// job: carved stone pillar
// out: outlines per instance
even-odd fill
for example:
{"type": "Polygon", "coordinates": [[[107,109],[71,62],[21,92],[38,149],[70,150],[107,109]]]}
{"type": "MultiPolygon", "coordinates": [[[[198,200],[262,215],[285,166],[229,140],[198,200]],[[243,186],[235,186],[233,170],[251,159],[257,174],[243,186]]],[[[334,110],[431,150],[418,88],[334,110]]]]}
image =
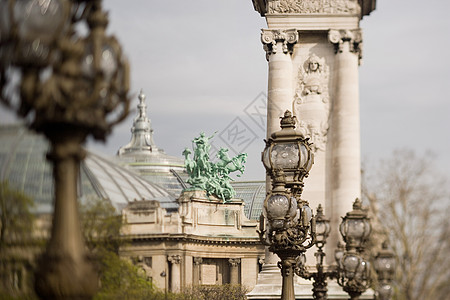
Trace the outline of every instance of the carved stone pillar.
{"type": "MultiPolygon", "coordinates": [[[[353,30],[329,30],[329,40],[335,47],[335,71],[334,78],[336,78],[334,89],[334,97],[332,107],[332,115],[330,127],[330,150],[328,168],[327,172],[329,177],[327,188],[327,215],[331,217],[331,228],[338,228],[340,221],[340,216],[344,216],[346,212],[351,210],[354,199],[360,197],[361,181],[360,146],[359,94],[358,66],[361,57],[362,37],[360,29],[353,30]]],[[[327,244],[335,248],[339,237],[337,232],[331,235],[327,244]]],[[[328,262],[332,261],[332,255],[327,255],[328,262]]]]}
{"type": "MultiPolygon", "coordinates": [[[[292,110],[293,90],[292,84],[293,80],[292,62],[291,55],[293,50],[293,46],[298,42],[299,37],[296,29],[288,29],[284,30],[278,29],[262,29],[261,40],[262,41],[268,62],[268,88],[267,111],[267,139],[274,132],[279,130],[279,119],[287,109],[292,110]]],[[[276,255],[269,251],[266,246],[265,265],[262,270],[273,271],[279,271],[276,265],[279,259],[276,255]]],[[[269,190],[271,185],[269,176],[266,179],[266,189],[269,190]]]]}
{"type": "Polygon", "coordinates": [[[193,260],[194,265],[193,270],[193,285],[196,285],[200,284],[200,279],[201,279],[200,275],[201,265],[203,262],[203,261],[202,257],[194,257],[193,260]]]}
{"type": "Polygon", "coordinates": [[[275,29],[262,29],[261,40],[264,46],[269,67],[268,74],[268,92],[267,115],[267,138],[274,132],[279,130],[279,119],[287,109],[292,110],[293,91],[292,84],[293,79],[291,54],[293,49],[293,45],[298,42],[298,32],[294,29],[281,30],[275,29]]]}
{"type": "Polygon", "coordinates": [[[228,261],[230,265],[230,283],[233,284],[239,284],[239,265],[241,261],[240,258],[230,258],[228,261]]]}
{"type": "Polygon", "coordinates": [[[181,287],[181,256],[179,255],[172,255],[168,257],[168,260],[171,264],[171,273],[170,277],[171,283],[171,291],[174,292],[179,292],[181,287]]]}

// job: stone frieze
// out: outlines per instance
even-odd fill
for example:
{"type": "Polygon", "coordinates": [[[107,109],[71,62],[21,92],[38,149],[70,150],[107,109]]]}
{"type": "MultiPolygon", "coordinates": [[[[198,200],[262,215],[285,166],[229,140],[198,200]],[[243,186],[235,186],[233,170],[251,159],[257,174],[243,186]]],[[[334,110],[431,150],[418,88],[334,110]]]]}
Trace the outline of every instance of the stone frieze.
{"type": "Polygon", "coordinates": [[[272,14],[285,13],[308,14],[360,14],[361,9],[358,0],[273,0],[269,0],[268,7],[268,13],[272,14]]]}

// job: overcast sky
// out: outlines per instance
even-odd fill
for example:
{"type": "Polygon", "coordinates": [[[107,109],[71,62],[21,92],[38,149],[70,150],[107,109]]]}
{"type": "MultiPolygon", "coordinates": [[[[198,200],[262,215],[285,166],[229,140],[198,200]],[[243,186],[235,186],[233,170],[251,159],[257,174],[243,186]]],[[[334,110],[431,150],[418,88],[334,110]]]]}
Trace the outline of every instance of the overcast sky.
{"type": "MultiPolygon", "coordinates": [[[[244,180],[263,179],[264,172],[260,159],[265,134],[258,121],[245,113],[257,107],[267,90],[267,64],[260,40],[260,29],[267,27],[264,20],[253,8],[251,0],[162,0],[107,0],[103,4],[110,13],[109,31],[117,36],[131,62],[131,91],[134,96],[132,106],[136,107],[138,90],[142,88],[147,96],[148,114],[152,121],[155,143],[169,154],[181,157],[181,153],[202,130],[211,135],[217,131],[214,142],[217,147],[227,144],[236,151],[244,150],[250,155],[244,180]],[[242,140],[235,140],[227,134],[231,128],[245,128],[249,134],[242,140]]],[[[360,22],[364,33],[363,64],[360,68],[360,83],[362,159],[373,161],[390,155],[394,149],[409,148],[421,153],[430,150],[436,155],[441,170],[450,176],[450,61],[449,57],[450,45],[450,2],[443,0],[378,0],[376,10],[360,22]]],[[[115,128],[106,145],[89,143],[89,147],[99,152],[114,155],[119,147],[129,142],[133,112],[128,119],[115,128]]],[[[6,109],[0,107],[1,123],[12,122],[6,109]]]]}

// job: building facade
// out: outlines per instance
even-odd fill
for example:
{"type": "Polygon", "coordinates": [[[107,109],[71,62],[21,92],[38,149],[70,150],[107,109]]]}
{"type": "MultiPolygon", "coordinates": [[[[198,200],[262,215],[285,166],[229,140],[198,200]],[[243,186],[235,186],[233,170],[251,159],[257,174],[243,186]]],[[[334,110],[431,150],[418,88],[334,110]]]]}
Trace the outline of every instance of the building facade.
{"type": "Polygon", "coordinates": [[[121,256],[128,257],[137,262],[156,286],[172,291],[178,291],[182,288],[197,285],[230,284],[241,284],[251,289],[255,286],[257,276],[264,254],[264,247],[260,242],[257,232],[257,221],[247,219],[244,213],[243,200],[234,199],[224,204],[221,199],[206,195],[205,190],[183,191],[177,201],[180,206],[176,213],[169,214],[155,201],[138,201],[131,203],[123,210],[124,224],[124,234],[129,242],[126,247],[121,248],[121,256]]]}

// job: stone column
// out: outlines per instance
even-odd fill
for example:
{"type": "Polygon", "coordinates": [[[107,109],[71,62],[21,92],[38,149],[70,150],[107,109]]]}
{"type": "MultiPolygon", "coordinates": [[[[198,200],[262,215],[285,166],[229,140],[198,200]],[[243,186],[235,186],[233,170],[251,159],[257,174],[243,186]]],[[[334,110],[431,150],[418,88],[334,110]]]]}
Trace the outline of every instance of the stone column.
{"type": "Polygon", "coordinates": [[[240,258],[230,258],[228,261],[230,265],[230,284],[239,284],[239,270],[240,258]]]}
{"type": "Polygon", "coordinates": [[[279,123],[279,119],[287,109],[292,110],[293,93],[293,89],[292,85],[293,81],[292,61],[291,57],[293,46],[298,40],[298,33],[296,29],[289,29],[285,30],[275,29],[262,29],[261,40],[262,41],[268,62],[268,89],[267,112],[267,138],[274,132],[280,130],[279,123]]]}
{"type": "MultiPolygon", "coordinates": [[[[297,29],[289,29],[285,30],[277,29],[262,29],[261,40],[262,41],[268,62],[268,88],[267,111],[267,139],[272,133],[280,130],[280,119],[286,110],[292,110],[293,92],[293,68],[291,56],[293,50],[293,46],[298,42],[299,37],[297,29]]],[[[265,263],[262,271],[279,273],[280,271],[276,264],[279,260],[278,256],[269,251],[266,246],[265,255],[265,263]]],[[[271,188],[271,182],[269,176],[266,179],[266,189],[268,192],[271,188]]]]}
{"type": "MultiPolygon", "coordinates": [[[[269,138],[273,132],[280,130],[280,119],[286,110],[292,111],[292,106],[294,97],[293,80],[293,65],[291,56],[294,46],[298,41],[299,37],[297,29],[262,29],[261,40],[262,41],[268,62],[268,88],[267,111],[267,138],[269,138]]],[[[280,259],[266,247],[264,262],[262,270],[258,275],[257,286],[247,295],[249,299],[256,299],[269,295],[276,294],[281,295],[281,290],[282,278],[277,264],[280,259]]],[[[266,177],[266,189],[268,192],[271,188],[271,182],[270,177],[266,177]]]]}
{"type": "MultiPolygon", "coordinates": [[[[356,197],[360,197],[361,189],[360,137],[359,100],[359,91],[358,68],[361,56],[362,36],[360,28],[353,30],[329,30],[328,40],[335,46],[335,73],[334,98],[332,102],[332,113],[330,128],[330,148],[328,166],[327,195],[327,214],[330,218],[330,224],[334,232],[328,240],[328,246],[335,249],[339,236],[338,227],[341,221],[340,216],[345,216],[346,212],[352,210],[352,204],[356,197]]],[[[327,259],[328,263],[332,261],[332,254],[328,252],[327,259]]]]}
{"type": "Polygon", "coordinates": [[[168,261],[171,262],[171,290],[173,292],[179,292],[181,287],[181,256],[179,255],[172,255],[168,257],[168,261]]]}
{"type": "Polygon", "coordinates": [[[203,261],[202,257],[194,257],[193,260],[194,265],[193,272],[193,285],[199,285],[201,280],[200,273],[201,265],[203,261]]]}

